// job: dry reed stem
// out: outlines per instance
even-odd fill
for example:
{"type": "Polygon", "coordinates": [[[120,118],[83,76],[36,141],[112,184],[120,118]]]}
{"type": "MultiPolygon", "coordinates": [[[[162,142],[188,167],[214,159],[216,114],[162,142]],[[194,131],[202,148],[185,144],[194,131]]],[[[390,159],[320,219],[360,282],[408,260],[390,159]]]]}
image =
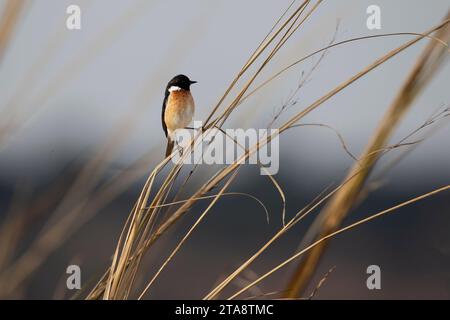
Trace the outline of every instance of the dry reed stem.
{"type": "Polygon", "coordinates": [[[238,74],[229,86],[219,101],[212,110],[210,114],[206,119],[204,123],[206,126],[212,118],[215,113],[224,101],[235,85],[241,77],[265,50],[275,39],[287,25],[293,19],[309,4],[310,0],[305,0],[294,12],[277,30],[271,37],[270,35],[274,29],[280,22],[285,15],[291,7],[293,3],[291,3],[284,13],[280,17],[266,36],[249,59],[244,65],[238,74]]]}
{"type": "MultiPolygon", "coordinates": [[[[396,49],[392,51],[376,61],[368,67],[357,74],[318,100],[310,106],[292,118],[280,128],[280,133],[286,130],[307,114],[316,108],[336,94],[369,72],[393,57],[402,51],[411,46],[434,31],[440,28],[449,22],[448,20],[415,39],[410,41],[396,49]]],[[[279,234],[278,234],[272,239],[257,253],[251,258],[243,268],[238,268],[235,273],[234,273],[219,286],[217,287],[209,294],[204,298],[209,299],[214,298],[222,289],[263,251],[280,236],[286,231],[282,229],[279,234]]],[[[220,175],[216,175],[216,179],[222,175],[226,175],[236,168],[236,163],[229,166],[222,171],[220,175]]],[[[246,158],[253,152],[255,152],[255,147],[242,157],[246,158]]],[[[269,137],[266,141],[260,142],[259,145],[260,147],[273,137],[269,137]]],[[[241,159],[236,162],[239,163],[243,160],[241,159]]],[[[214,184],[216,181],[212,181],[214,184]]],[[[169,221],[171,224],[173,221],[169,221]]]]}
{"type": "MultiPolygon", "coordinates": [[[[144,209],[143,203],[148,200],[149,193],[145,191],[138,200],[138,205],[133,215],[133,220],[128,233],[129,237],[125,238],[121,253],[116,249],[115,259],[109,273],[108,282],[103,297],[108,298],[112,297],[115,298],[123,294],[120,285],[125,276],[126,267],[130,264],[130,260],[133,243],[137,242],[142,243],[142,239],[148,238],[146,226],[143,234],[139,234],[138,223],[142,222],[136,218],[141,209],[144,209]],[[116,258],[120,253],[120,258],[116,258]]],[[[217,183],[209,183],[205,184],[201,191],[196,194],[172,215],[150,238],[145,241],[143,246],[139,245],[139,250],[137,250],[137,259],[139,259],[144,250],[155,240],[185,212],[198,200],[195,200],[213,188],[219,181],[212,178],[212,181],[217,181],[217,183]]],[[[165,197],[173,181],[177,176],[182,166],[176,165],[171,171],[153,199],[150,207],[160,204],[162,199],[165,197]]],[[[251,63],[243,67],[244,71],[251,65],[260,53],[256,52],[251,63]]],[[[223,100],[241,75],[238,76],[224,95],[223,100]]],[[[159,166],[153,171],[152,175],[159,172],[165,166],[159,166]]],[[[146,212],[144,216],[149,216],[154,219],[154,212],[146,212]]],[[[272,41],[275,38],[273,37],[262,47],[266,48],[272,41]]],[[[278,34],[288,24],[286,23],[275,33],[278,34]]],[[[300,11],[304,5],[301,5],[297,11],[300,11]]],[[[96,287],[92,292],[99,292],[96,287]]],[[[145,219],[143,225],[148,224],[145,219]]],[[[309,1],[305,1],[304,4],[309,3],[309,1]]],[[[100,282],[98,286],[103,286],[100,282]]],[[[119,244],[118,248],[123,245],[119,244]]],[[[221,179],[225,178],[222,175],[221,179]]]]}
{"type": "Polygon", "coordinates": [[[230,177],[223,187],[221,188],[219,192],[214,198],[214,199],[203,212],[194,224],[193,224],[189,230],[169,256],[155,274],[141,293],[138,298],[140,300],[146,293],[150,287],[162,271],[164,268],[175,255],[179,250],[184,243],[194,230],[199,224],[210,210],[224,193],[226,189],[231,183],[234,179],[238,172],[237,169],[230,177]]]}
{"type": "Polygon", "coordinates": [[[18,247],[20,241],[20,237],[23,235],[27,220],[24,213],[24,209],[29,193],[29,186],[24,185],[23,181],[19,181],[16,186],[9,208],[5,213],[5,218],[0,226],[0,243],[4,244],[0,248],[0,270],[3,270],[5,266],[9,263],[18,247]]]}
{"type": "MultiPolygon", "coordinates": [[[[409,134],[397,143],[400,144],[407,140],[414,135],[425,128],[431,125],[436,123],[441,122],[447,118],[450,118],[450,107],[446,107],[443,111],[436,115],[432,115],[427,121],[418,128],[414,130],[409,134]]],[[[381,170],[373,179],[375,183],[388,173],[387,172],[391,169],[416,148],[419,145],[417,144],[412,147],[407,149],[401,153],[384,166],[381,170]]],[[[420,140],[423,141],[427,139],[433,135],[440,127],[436,126],[421,137],[420,140]]],[[[368,189],[371,186],[367,186],[368,189]]]]}
{"type": "MultiPolygon", "coordinates": [[[[380,58],[360,72],[325,95],[286,122],[280,129],[280,133],[291,127],[299,120],[336,94],[341,91],[360,78],[407,48],[413,45],[433,32],[441,28],[450,22],[450,20],[447,20],[425,33],[420,35],[416,38],[393,50],[384,56],[380,58]]],[[[243,270],[249,265],[265,250],[286,231],[284,227],[271,239],[253,256],[226,279],[206,296],[205,299],[214,299],[225,287],[228,284],[243,270]]],[[[335,192],[339,190],[340,187],[348,183],[356,175],[354,174],[349,177],[337,188],[321,201],[317,204],[320,204],[335,192]]],[[[437,41],[436,43],[442,44],[441,42],[437,41]]],[[[289,222],[286,226],[287,228],[290,224],[289,222]]],[[[225,169],[230,169],[230,166],[225,169]]],[[[449,46],[442,46],[446,48],[449,46]]],[[[308,214],[309,210],[305,212],[308,214]]]]}
{"type": "MultiPolygon", "coordinates": [[[[275,115],[271,121],[267,126],[269,128],[273,126],[273,125],[281,115],[288,108],[289,104],[293,105],[298,101],[293,101],[295,97],[299,92],[305,85],[307,83],[314,72],[322,62],[329,50],[324,50],[321,54],[318,59],[310,69],[304,76],[302,72],[302,79],[295,90],[289,96],[286,101],[275,115]]],[[[330,45],[334,43],[336,39],[339,27],[340,22],[338,19],[336,26],[334,34],[331,40],[328,45],[330,45]]],[[[254,90],[242,98],[239,104],[243,103],[251,94],[258,90],[254,90]]]]}
{"type": "MultiPolygon", "coordinates": [[[[131,133],[142,114],[148,107],[147,102],[155,89],[149,91],[148,88],[153,88],[154,79],[160,77],[166,66],[162,64],[159,69],[151,74],[146,81],[143,89],[138,92],[131,103],[133,109],[122,119],[104,144],[84,167],[67,193],[30,248],[3,272],[0,273],[0,279],[4,277],[9,278],[10,290],[17,290],[17,287],[25,281],[37,267],[44,263],[46,258],[87,221],[96,215],[95,209],[99,210],[114,199],[124,189],[141,177],[142,169],[135,173],[126,173],[119,177],[125,181],[113,179],[113,183],[108,184],[98,192],[91,192],[100,180],[106,169],[108,163],[126,141],[126,139],[131,133]],[[94,199],[88,204],[88,198],[94,199]]],[[[137,9],[133,8],[111,24],[112,25],[99,35],[99,39],[108,36],[108,41],[112,40],[113,32],[118,26],[124,24],[137,9]]],[[[177,48],[184,46],[184,41],[174,41],[168,52],[174,56],[181,52],[177,48]]],[[[194,24],[180,35],[180,39],[184,39],[195,28],[194,24]]],[[[154,150],[138,160],[130,169],[137,166],[143,159],[155,154],[154,150]]],[[[74,67],[70,64],[66,68],[74,67]]],[[[78,61],[77,65],[82,62],[78,61]]]]}
{"type": "Polygon", "coordinates": [[[326,281],[333,271],[335,270],[336,266],[333,266],[333,267],[329,269],[325,275],[323,276],[314,289],[310,295],[309,294],[308,300],[312,300],[312,298],[314,298],[319,290],[326,281]]]}
{"type": "MultiPolygon", "coordinates": [[[[443,24],[435,28],[434,28],[424,35],[420,35],[419,37],[392,51],[388,54],[375,62],[371,65],[329,93],[318,100],[310,106],[292,118],[280,128],[280,133],[290,128],[300,119],[336,94],[369,72],[407,48],[409,47],[435,30],[440,28],[443,24]]],[[[205,193],[216,185],[225,177],[233,171],[254,152],[256,151],[257,146],[255,146],[234,163],[218,172],[193,195],[193,198],[201,197],[205,193]]],[[[158,229],[147,242],[149,246],[178,219],[195,201],[190,201],[180,208],[162,225],[158,229]]],[[[268,137],[263,141],[258,143],[258,148],[269,142],[276,134],[268,137]]]]}
{"type": "MultiPolygon", "coordinates": [[[[223,113],[221,117],[226,115],[233,106],[234,105],[239,102],[239,100],[251,84],[258,74],[262,69],[281,47],[279,43],[285,43],[293,33],[293,30],[291,33],[287,32],[285,34],[279,41],[276,46],[274,50],[270,53],[269,58],[267,58],[257,72],[252,78],[239,93],[238,96],[231,104],[223,113]]],[[[252,153],[247,152],[242,158],[232,165],[232,169],[225,174],[223,172],[219,172],[210,179],[197,194],[192,197],[196,197],[203,192],[207,192],[223,179],[225,177],[233,171],[252,153]]],[[[270,41],[274,41],[275,37],[281,32],[282,28],[285,28],[288,24],[288,22],[292,20],[296,21],[298,17],[297,16],[301,14],[306,7],[306,6],[311,1],[304,1],[297,9],[275,34],[274,36],[270,38],[270,41]]],[[[318,5],[321,1],[318,2],[305,18],[295,27],[294,31],[296,31],[303,23],[310,14],[316,9],[318,5]]],[[[214,120],[212,124],[209,125],[209,127],[217,127],[216,124],[219,120],[220,116],[218,119],[214,120]]],[[[264,50],[270,44],[268,43],[263,46],[264,50]]],[[[244,71],[248,69],[248,65],[244,66],[244,71]]],[[[169,223],[176,220],[176,218],[172,218],[169,223]]],[[[212,115],[216,109],[215,107],[210,115],[212,115]]],[[[242,75],[240,74],[235,78],[237,79],[242,75]]],[[[192,204],[187,204],[188,209],[192,204]]],[[[252,60],[252,64],[256,59],[256,58],[252,60]]],[[[291,29],[294,24],[292,24],[289,30],[291,29]]],[[[226,93],[224,96],[226,96],[228,92],[228,89],[226,93]]],[[[233,83],[230,87],[234,85],[234,81],[233,83]]],[[[260,52],[256,55],[259,56],[260,52]]]]}
{"type": "MultiPolygon", "coordinates": [[[[221,190],[220,193],[213,196],[206,196],[195,199],[197,200],[199,199],[214,198],[214,199],[207,208],[200,216],[192,226],[188,232],[178,244],[153,277],[147,285],[144,290],[140,295],[138,299],[141,299],[148,290],[165,267],[179,250],[196,228],[220,197],[225,195],[240,194],[233,192],[226,193],[224,192],[236,175],[238,170],[233,172],[231,177],[225,185],[221,190]]],[[[283,204],[282,217],[283,225],[285,225],[285,197],[283,192],[281,188],[277,182],[268,173],[268,177],[270,177],[274,180],[272,181],[280,193],[282,197],[283,204]]],[[[258,201],[264,208],[266,213],[267,221],[269,224],[269,214],[266,208],[262,202],[258,199],[253,196],[246,194],[248,196],[258,201]]],[[[237,141],[232,137],[229,137],[234,141],[234,143],[247,152],[246,148],[237,141]]],[[[189,200],[183,200],[161,205],[162,206],[172,205],[176,203],[184,203],[189,200]]],[[[262,170],[268,172],[265,168],[261,166],[262,170]]],[[[225,131],[219,129],[225,134],[227,135],[225,131]]]]}
{"type": "MultiPolygon", "coordinates": [[[[170,203],[165,203],[158,205],[152,205],[146,208],[142,208],[142,210],[145,210],[148,215],[149,209],[160,208],[169,206],[173,206],[175,204],[179,204],[184,203],[188,201],[212,198],[216,198],[216,195],[212,196],[208,196],[200,197],[196,198],[192,197],[188,199],[180,201],[174,201],[170,203]]],[[[147,244],[142,245],[142,241],[140,241],[138,246],[140,249],[131,257],[129,259],[126,264],[126,267],[129,267],[130,263],[134,262],[134,258],[135,260],[137,255],[139,260],[139,255],[143,254],[144,249],[147,247],[147,244]]],[[[283,192],[281,188],[274,178],[268,175],[272,182],[280,193],[283,203],[282,217],[284,217],[285,207],[285,197],[283,192]]],[[[260,200],[253,196],[246,194],[233,192],[231,193],[224,193],[221,195],[229,195],[238,194],[245,195],[254,199],[261,204],[264,209],[266,213],[267,221],[269,218],[267,209],[265,206],[260,200]]],[[[88,296],[91,299],[98,298],[99,293],[104,289],[102,286],[102,289],[94,288],[88,296]]],[[[246,150],[244,146],[240,145],[236,140],[233,141],[243,149],[246,150]]],[[[106,273],[100,282],[100,283],[104,281],[106,276],[106,273]]],[[[136,268],[134,268],[133,273],[136,273],[136,268]]],[[[261,170],[266,170],[263,166],[261,170]]],[[[180,244],[176,250],[180,248],[181,244],[180,244]]],[[[158,168],[153,172],[154,175],[158,168]]],[[[191,229],[191,233],[192,232],[195,227],[191,229]]],[[[169,258],[165,264],[171,259],[169,258]]],[[[145,235],[149,232],[144,232],[145,235]]],[[[160,192],[163,188],[161,186],[160,192]]],[[[142,236],[141,240],[145,238],[142,236]]],[[[119,243],[122,241],[120,239],[119,243]]],[[[162,271],[162,268],[159,270],[162,271]]]]}
{"type": "Polygon", "coordinates": [[[257,70],[251,77],[247,82],[233,101],[225,110],[222,114],[213,121],[210,125],[211,126],[221,127],[225,122],[228,118],[231,113],[236,109],[240,101],[258,76],[262,71],[274,57],[277,53],[282,47],[299,28],[312,14],[317,8],[321,4],[322,0],[318,0],[315,4],[305,15],[296,26],[295,24],[302,14],[306,8],[310,1],[305,2],[293,15],[291,24],[285,33],[277,43],[273,49],[257,70]]]}
{"type": "Polygon", "coordinates": [[[317,196],[306,206],[299,211],[283,227],[253,255],[245,262],[213,289],[203,298],[207,300],[214,299],[222,292],[224,288],[234,280],[241,272],[247,268],[265,251],[295,225],[301,221],[329,199],[344,185],[350,181],[354,177],[351,177],[327,193],[326,194],[327,188],[317,196]]]}
{"type": "MultiPolygon", "coordinates": [[[[358,198],[363,186],[380,156],[378,151],[385,147],[392,133],[414,100],[427,84],[442,63],[447,49],[432,40],[426,47],[391,106],[387,111],[358,162],[350,170],[347,176],[352,176],[358,171],[356,178],[350,183],[345,185],[329,202],[317,219],[322,219],[321,228],[317,237],[323,238],[337,229],[358,198]],[[361,171],[360,166],[366,168],[361,171]]],[[[314,272],[328,242],[324,241],[314,248],[300,264],[289,285],[287,298],[295,298],[304,290],[314,272]]],[[[450,28],[448,23],[438,31],[436,37],[446,43],[450,40],[450,28]]],[[[446,16],[446,22],[450,17],[450,13],[446,16]]]]}
{"type": "Polygon", "coordinates": [[[14,32],[16,26],[20,16],[22,10],[25,4],[25,0],[7,0],[3,12],[0,22],[0,61],[3,59],[6,49],[14,32]]]}
{"type": "Polygon", "coordinates": [[[241,103],[248,98],[253,95],[265,86],[277,78],[282,74],[293,67],[310,58],[317,54],[322,53],[326,51],[331,48],[341,46],[345,44],[350,44],[354,42],[379,38],[399,36],[421,36],[435,41],[448,48],[449,48],[449,45],[441,40],[428,34],[419,33],[411,32],[397,32],[395,33],[389,33],[374,35],[358,37],[344,40],[331,44],[313,52],[295,61],[282,69],[264,81],[252,90],[241,99],[241,103]]]}
{"type": "MultiPolygon", "coordinates": [[[[188,210],[196,203],[197,199],[203,196],[238,168],[240,164],[260,147],[271,140],[274,136],[270,136],[261,143],[246,152],[244,156],[235,163],[219,171],[207,182],[189,199],[179,208],[153,232],[148,236],[144,242],[144,246],[138,248],[138,258],[142,254],[143,250],[147,248],[151,245],[188,210]]],[[[334,90],[317,101],[312,105],[298,114],[289,121],[281,128],[281,132],[288,129],[304,116],[355,81],[397,54],[415,43],[425,36],[421,36],[416,39],[409,42],[388,54],[334,90]]],[[[121,294],[119,286],[126,268],[130,263],[131,253],[134,240],[139,239],[139,237],[144,238],[142,234],[137,236],[135,226],[128,230],[134,230],[133,241],[126,240],[126,244],[127,252],[120,257],[120,268],[114,271],[110,270],[108,284],[109,288],[114,281],[115,283],[113,288],[114,292],[111,294],[110,288],[104,295],[105,298],[112,297],[117,298],[121,294]]],[[[179,167],[175,166],[154,198],[150,207],[161,203],[161,201],[166,193],[168,185],[177,177],[179,171],[179,167]]],[[[104,292],[104,283],[105,277],[103,277],[92,293],[88,298],[98,298],[100,293],[104,292]]],[[[248,84],[241,92],[240,97],[248,89],[248,84]]],[[[221,115],[226,115],[228,109],[221,115]]],[[[162,169],[157,167],[158,172],[162,169]]],[[[116,250],[116,257],[119,253],[116,250]]],[[[239,102],[239,98],[235,101],[239,102]]]]}
{"type": "MultiPolygon", "coordinates": [[[[32,92],[34,87],[41,79],[43,69],[50,64],[52,59],[67,38],[67,30],[64,28],[56,28],[55,32],[50,36],[50,40],[44,45],[44,49],[34,60],[31,66],[22,78],[8,101],[5,105],[3,109],[4,116],[0,125],[5,133],[12,134],[17,128],[17,124],[20,123],[20,118],[23,114],[25,105],[25,101],[28,96],[23,93],[32,92]]],[[[85,11],[93,2],[86,0],[79,0],[78,3],[85,11]]]]}
{"type": "Polygon", "coordinates": [[[260,277],[251,283],[228,298],[228,300],[234,299],[253,286],[257,284],[285,266],[296,259],[297,259],[304,254],[312,250],[324,242],[342,233],[357,227],[363,224],[395,211],[396,210],[414,203],[434,195],[445,191],[450,189],[450,185],[446,185],[446,186],[436,189],[430,192],[401,203],[397,205],[390,208],[369,216],[345,227],[339,229],[319,239],[313,243],[302,250],[295,254],[260,277]]]}
{"type": "MultiPolygon", "coordinates": [[[[46,103],[54,94],[58,92],[69,82],[81,73],[85,67],[94,61],[93,57],[100,52],[112,45],[119,35],[123,33],[137,20],[136,18],[146,12],[145,8],[153,3],[146,0],[140,0],[112,22],[109,26],[100,32],[88,45],[83,47],[74,57],[70,62],[64,65],[39,94],[31,98],[34,106],[39,106],[39,108],[30,112],[22,112],[22,114],[17,114],[11,119],[15,121],[8,126],[9,132],[4,132],[9,135],[22,128],[31,122],[35,118],[45,110],[46,103]]],[[[12,2],[20,2],[24,0],[9,0],[12,2]]],[[[3,143],[8,136],[3,136],[3,143]]]]}

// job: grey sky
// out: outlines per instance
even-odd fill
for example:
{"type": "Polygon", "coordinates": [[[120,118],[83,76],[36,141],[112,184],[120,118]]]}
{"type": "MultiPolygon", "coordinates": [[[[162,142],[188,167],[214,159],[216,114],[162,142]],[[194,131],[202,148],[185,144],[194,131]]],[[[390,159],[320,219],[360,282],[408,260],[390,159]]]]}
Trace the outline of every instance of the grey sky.
{"type": "MultiPolygon", "coordinates": [[[[160,122],[161,106],[165,84],[174,74],[183,73],[200,82],[192,89],[197,105],[196,119],[204,119],[243,63],[290,1],[231,0],[217,1],[78,0],[36,0],[30,2],[0,69],[0,103],[3,109],[41,55],[45,64],[38,64],[33,82],[27,82],[21,94],[20,105],[25,116],[39,110],[1,151],[0,169],[5,176],[19,170],[22,174],[51,170],[53,162],[59,161],[58,154],[77,155],[88,148],[96,148],[127,113],[141,107],[145,108],[138,127],[118,156],[119,161],[126,162],[152,147],[162,152],[165,142],[160,122]],[[65,27],[66,7],[74,2],[82,7],[82,31],[67,31],[65,27]]],[[[376,1],[354,0],[326,0],[301,31],[296,34],[259,79],[260,81],[298,58],[327,44],[333,35],[337,19],[341,21],[336,40],[371,34],[395,32],[423,32],[439,22],[450,7],[447,0],[422,1],[416,0],[376,1]],[[382,30],[372,32],[366,28],[366,9],[369,4],[378,4],[382,11],[382,30]]],[[[304,121],[325,123],[339,130],[355,153],[359,152],[396,92],[426,40],[387,63],[328,102],[308,117],[304,121]]],[[[299,103],[286,116],[304,107],[385,53],[406,41],[411,37],[396,37],[362,41],[331,50],[299,95],[299,103]]],[[[332,133],[319,128],[302,128],[287,134],[282,152],[295,162],[298,158],[324,175],[348,164],[349,160],[332,133]]],[[[288,72],[244,105],[230,120],[228,126],[264,126],[297,84],[302,70],[308,71],[315,60],[310,60],[288,72]]],[[[411,169],[416,173],[415,179],[433,172],[449,172],[450,150],[448,140],[450,129],[448,125],[420,147],[398,170],[406,180],[411,169]]],[[[450,67],[448,63],[417,101],[395,136],[399,138],[422,124],[433,110],[450,101],[448,86],[450,67]]]]}

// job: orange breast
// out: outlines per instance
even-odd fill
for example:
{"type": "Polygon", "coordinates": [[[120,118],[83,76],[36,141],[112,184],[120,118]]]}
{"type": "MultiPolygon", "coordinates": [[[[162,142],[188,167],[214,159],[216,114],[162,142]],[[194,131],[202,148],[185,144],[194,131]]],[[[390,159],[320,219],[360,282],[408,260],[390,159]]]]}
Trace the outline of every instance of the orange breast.
{"type": "Polygon", "coordinates": [[[180,90],[171,92],[167,100],[165,114],[164,118],[166,123],[169,134],[174,130],[184,128],[189,125],[192,120],[195,108],[194,101],[190,92],[186,90],[180,90]]]}

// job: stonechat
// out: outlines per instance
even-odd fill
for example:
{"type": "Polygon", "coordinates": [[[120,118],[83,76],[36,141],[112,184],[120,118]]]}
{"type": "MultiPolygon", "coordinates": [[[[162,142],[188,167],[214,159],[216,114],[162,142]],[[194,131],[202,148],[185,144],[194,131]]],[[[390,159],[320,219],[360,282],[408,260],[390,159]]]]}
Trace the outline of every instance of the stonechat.
{"type": "Polygon", "coordinates": [[[162,108],[162,123],[163,129],[168,140],[166,151],[166,157],[168,157],[172,152],[176,138],[175,135],[175,130],[186,128],[192,120],[195,108],[195,103],[190,91],[190,86],[197,81],[191,81],[186,75],[177,75],[168,82],[165,92],[165,96],[162,108]]]}

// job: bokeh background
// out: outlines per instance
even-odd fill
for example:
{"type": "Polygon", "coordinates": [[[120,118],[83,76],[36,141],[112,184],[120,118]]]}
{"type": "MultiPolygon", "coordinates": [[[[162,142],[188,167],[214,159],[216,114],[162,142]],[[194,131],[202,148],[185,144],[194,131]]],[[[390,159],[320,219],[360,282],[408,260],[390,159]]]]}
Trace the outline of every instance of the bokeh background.
{"type": "MultiPolygon", "coordinates": [[[[17,261],[32,269],[13,291],[3,294],[1,298],[56,299],[69,298],[74,293],[65,289],[65,268],[72,263],[81,265],[83,283],[96,279],[107,266],[124,222],[136,199],[148,173],[162,158],[166,143],[159,118],[165,85],[175,74],[184,73],[199,83],[192,88],[197,107],[195,119],[204,119],[247,59],[291,0],[164,1],[142,0],[30,0],[25,2],[0,61],[0,219],[4,223],[19,217],[23,222],[13,234],[5,236],[7,229],[3,228],[2,253],[8,257],[0,268],[0,289],[9,286],[1,273],[15,271],[17,261]],[[72,231],[67,233],[55,246],[36,266],[34,257],[20,260],[39,236],[77,205],[80,210],[72,231]],[[104,184],[126,170],[138,159],[146,159],[138,169],[131,169],[136,179],[100,208],[89,206],[90,196],[104,184]],[[81,185],[80,192],[60,206],[82,170],[107,149],[96,183],[81,185]],[[82,8],[82,30],[66,30],[66,7],[75,3],[82,8]]],[[[331,267],[337,266],[317,293],[316,299],[450,299],[450,196],[445,192],[334,238],[312,283],[317,283],[331,267]],[[366,267],[372,264],[380,265],[382,273],[382,290],[369,291],[366,287],[366,267]]],[[[223,276],[233,270],[274,234],[281,224],[279,196],[267,179],[258,174],[258,168],[247,166],[230,189],[251,194],[263,199],[270,212],[270,223],[266,222],[263,210],[252,200],[239,197],[221,201],[163,273],[147,298],[201,298],[223,276]]],[[[448,1],[388,0],[336,0],[324,2],[299,32],[293,36],[260,77],[259,82],[301,57],[328,44],[335,35],[336,41],[367,35],[396,32],[424,32],[441,21],[449,8],[448,1]],[[372,4],[381,6],[382,30],[368,30],[366,8],[372,4]]],[[[427,41],[421,41],[360,80],[309,115],[304,122],[327,124],[339,131],[353,154],[360,153],[427,41]]],[[[338,183],[353,162],[331,130],[315,127],[303,127],[290,130],[280,138],[280,170],[276,177],[287,196],[287,213],[291,216],[332,183],[338,183]]],[[[450,179],[450,128],[444,120],[419,133],[433,132],[384,176],[381,185],[345,220],[346,224],[448,183],[450,179]]],[[[297,104],[288,109],[274,126],[309,104],[378,58],[411,38],[406,35],[355,42],[329,50],[296,97],[297,104]]],[[[247,101],[230,118],[225,127],[265,127],[319,58],[315,57],[293,68],[247,101]]],[[[446,64],[416,101],[392,139],[393,144],[423,124],[435,112],[450,105],[449,85],[450,65],[446,64]]],[[[311,216],[286,236],[233,285],[235,289],[285,259],[296,250],[312,218],[311,216]]],[[[149,253],[140,281],[145,281],[183,235],[204,204],[200,204],[149,253]]],[[[255,294],[283,289],[293,270],[291,265],[254,290],[255,294]]],[[[374,176],[405,149],[392,150],[380,163],[374,176]]]]}

